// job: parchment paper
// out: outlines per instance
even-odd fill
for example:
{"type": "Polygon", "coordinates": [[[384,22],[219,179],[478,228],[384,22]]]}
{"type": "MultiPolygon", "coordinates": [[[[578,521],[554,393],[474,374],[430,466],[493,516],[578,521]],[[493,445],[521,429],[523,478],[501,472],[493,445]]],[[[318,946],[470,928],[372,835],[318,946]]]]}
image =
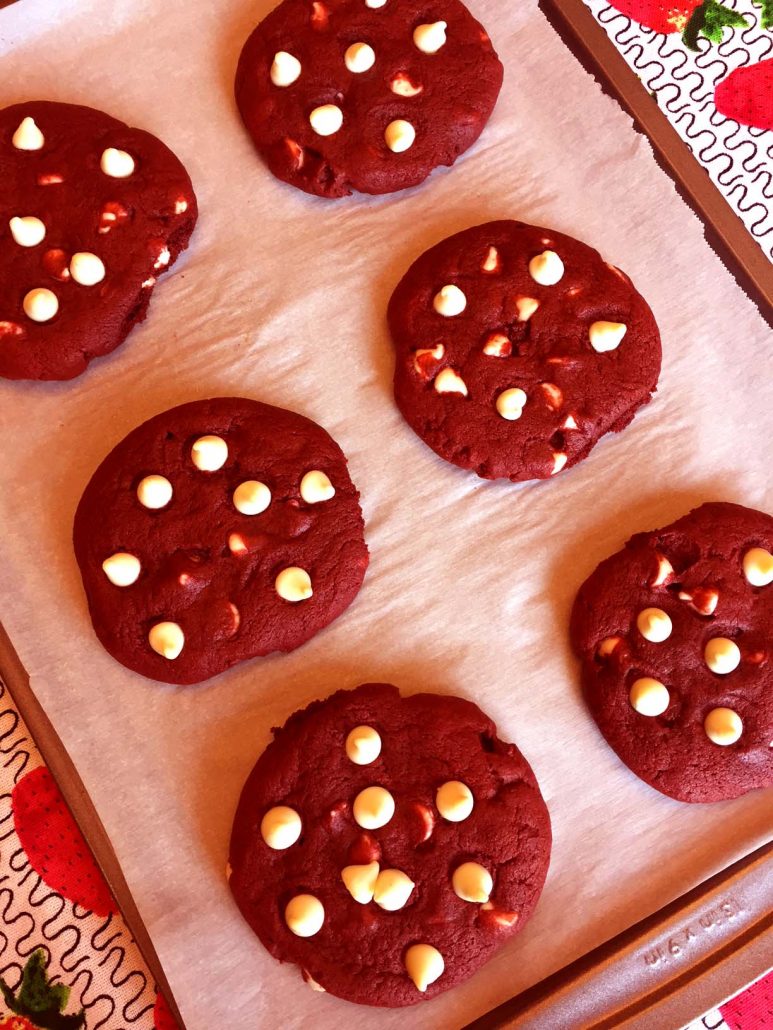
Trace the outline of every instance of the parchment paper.
{"type": "Polygon", "coordinates": [[[649,913],[771,835],[772,792],[708,807],[674,803],[637,781],[607,748],[583,707],[567,638],[567,616],[576,588],[597,563],[634,532],[665,524],[704,499],[730,499],[773,511],[769,469],[773,416],[768,329],[703,239],[702,228],[654,162],[648,144],[567,51],[533,4],[470,0],[506,64],[504,90],[490,124],[471,153],[419,189],[388,198],[322,202],[276,183],[255,156],[231,100],[232,75],[241,44],[270,3],[247,0],[71,0],[66,4],[25,0],[0,13],[1,103],[44,97],[94,105],[160,135],[187,164],[202,211],[191,249],[155,290],[149,319],[124,346],[71,385],[0,384],[2,619],[101,813],[190,1029],[318,1026],[453,1027],[470,1019],[649,913]],[[476,700],[531,760],[551,810],[555,839],[548,885],[531,925],[469,983],[409,1013],[360,1009],[304,988],[296,970],[272,961],[242,922],[226,888],[224,870],[231,819],[241,784],[270,734],[294,709],[339,687],[382,678],[403,687],[460,693],[476,700]],[[233,392],[293,408],[323,423],[344,448],[362,495],[372,562],[362,593],[344,617],[295,654],[246,664],[198,688],[172,689],[142,679],[113,662],[93,637],[70,544],[72,515],[85,482],[108,450],[142,419],[184,400],[233,392]],[[391,398],[392,354],[383,319],[389,293],[410,261],[430,244],[470,224],[511,215],[556,228],[593,244],[630,274],[648,299],[662,328],[665,357],[659,394],[620,437],[604,441],[584,464],[544,485],[487,484],[437,459],[401,421],[391,398]]]}

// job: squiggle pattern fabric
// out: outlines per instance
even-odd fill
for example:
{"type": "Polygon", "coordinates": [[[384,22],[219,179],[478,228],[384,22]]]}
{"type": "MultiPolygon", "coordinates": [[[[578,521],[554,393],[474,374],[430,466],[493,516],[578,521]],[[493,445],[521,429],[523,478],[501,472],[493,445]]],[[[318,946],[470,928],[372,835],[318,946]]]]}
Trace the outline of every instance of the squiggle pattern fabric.
{"type": "Polygon", "coordinates": [[[773,54],[773,34],[760,26],[760,9],[753,6],[750,0],[725,0],[725,5],[743,15],[747,23],[747,28],[725,29],[720,45],[701,37],[698,53],[686,49],[679,33],[663,34],[643,27],[602,0],[585,0],[586,5],[700,163],[769,259],[773,259],[773,132],[742,125],[721,115],[714,105],[714,87],[736,68],[755,64],[773,54]]]}
{"type": "MultiPolygon", "coordinates": [[[[99,917],[50,889],[32,867],[16,833],[12,808],[12,791],[21,780],[44,763],[3,682],[0,677],[0,976],[14,991],[19,984],[25,964],[38,947],[45,951],[48,976],[55,982],[61,982],[72,988],[66,1012],[84,1010],[86,1030],[152,1030],[158,1024],[157,997],[153,980],[120,913],[99,917]]],[[[0,1014],[4,1005],[0,997],[0,1014]]]]}

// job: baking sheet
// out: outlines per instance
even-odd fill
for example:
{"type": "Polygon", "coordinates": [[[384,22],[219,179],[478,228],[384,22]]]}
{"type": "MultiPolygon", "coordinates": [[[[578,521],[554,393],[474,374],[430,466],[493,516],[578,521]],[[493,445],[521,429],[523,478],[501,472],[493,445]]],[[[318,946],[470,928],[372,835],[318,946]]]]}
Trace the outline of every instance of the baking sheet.
{"type": "Polygon", "coordinates": [[[241,44],[270,3],[72,0],[68,5],[26,0],[0,13],[3,105],[36,96],[91,104],[159,134],[186,163],[198,194],[202,214],[190,250],[156,289],[149,318],[123,347],[72,384],[0,384],[0,554],[4,623],[108,830],[190,1030],[203,1030],[219,1020],[232,1028],[333,1026],[353,1017],[361,1027],[449,1027],[464,1023],[639,919],[771,836],[772,792],[714,806],[685,806],[656,794],[621,767],[585,713],[565,632],[572,595],[593,566],[635,531],[665,524],[704,499],[729,499],[773,511],[766,451],[773,432],[768,328],[702,238],[702,229],[653,160],[648,144],[562,45],[535,6],[470,0],[505,62],[505,88],[489,126],[472,152],[421,188],[390,198],[323,202],[274,182],[253,153],[231,102],[232,75],[241,44]],[[479,702],[531,760],[550,808],[556,840],[547,888],[530,925],[469,983],[411,1013],[362,1010],[304,989],[294,968],[276,965],[242,923],[223,881],[228,835],[239,788],[274,726],[314,697],[369,679],[389,679],[408,691],[430,689],[460,693],[479,702]],[[71,521],[80,492],[106,451],[144,418],[184,400],[237,392],[296,409],[324,424],[343,447],[362,495],[372,562],[362,593],[345,616],[297,653],[243,665],[201,687],[174,689],[145,681],[113,662],[93,638],[70,545],[71,521]],[[391,352],[383,317],[388,295],[408,263],[428,245],[470,224],[512,215],[584,238],[629,273],[651,303],[664,335],[661,392],[620,437],[603,442],[583,465],[545,485],[486,484],[438,460],[404,425],[391,401],[391,352]]]}

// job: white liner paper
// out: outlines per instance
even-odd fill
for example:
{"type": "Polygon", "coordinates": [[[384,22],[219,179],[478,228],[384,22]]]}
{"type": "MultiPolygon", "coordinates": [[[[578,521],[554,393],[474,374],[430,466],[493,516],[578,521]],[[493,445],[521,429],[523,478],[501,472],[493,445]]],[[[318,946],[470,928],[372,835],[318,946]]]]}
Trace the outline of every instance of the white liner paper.
{"type": "Polygon", "coordinates": [[[119,350],[70,384],[0,383],[0,559],[4,622],[106,825],[190,1030],[310,1027],[454,1027],[466,1022],[643,917],[771,836],[771,792],[708,807],[674,803],[635,779],[606,746],[581,704],[576,663],[566,642],[572,596],[586,575],[633,532],[664,525],[705,499],[729,499],[773,511],[769,463],[773,424],[769,329],[703,239],[701,226],[653,160],[650,147],[565,48],[534,5],[471,0],[506,65],[504,88],[491,122],[472,151],[417,190],[382,199],[317,200],[274,181],[254,153],[231,100],[233,73],[241,44],[271,5],[247,0],[68,0],[24,0],[0,12],[0,104],[42,98],[90,104],[157,134],[172,147],[191,172],[202,212],[190,249],[156,288],[148,319],[119,350]],[[296,969],[275,963],[252,936],[232,902],[223,876],[231,821],[240,786],[275,726],[301,705],[340,687],[376,679],[468,696],[480,704],[531,760],[550,808],[555,838],[549,881],[532,923],[471,981],[436,1001],[407,1012],[360,1009],[304,988],[296,969]],[[372,561],[361,596],[337,623],[293,655],[248,663],[201,687],[174,689],[142,679],[111,660],[93,636],[70,543],[72,516],[88,477],[110,448],[147,416],[187,400],[236,393],[296,409],[322,423],[344,448],[362,497],[372,561]],[[551,482],[522,486],[485,483],[437,459],[402,422],[391,398],[392,354],[383,316],[390,292],[409,263],[430,244],[467,226],[502,216],[521,218],[578,236],[628,272],[651,303],[662,330],[665,356],[659,394],[619,438],[605,440],[582,465],[551,482]]]}

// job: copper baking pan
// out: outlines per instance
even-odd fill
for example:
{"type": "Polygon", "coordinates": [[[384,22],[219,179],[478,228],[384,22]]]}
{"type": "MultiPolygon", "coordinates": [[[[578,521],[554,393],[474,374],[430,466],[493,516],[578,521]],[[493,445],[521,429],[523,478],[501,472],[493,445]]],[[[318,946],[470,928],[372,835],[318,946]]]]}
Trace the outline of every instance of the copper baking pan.
{"type": "Polygon", "coordinates": [[[648,136],[659,164],[673,179],[681,196],[703,221],[707,241],[752,300],[757,304],[764,319],[773,327],[773,265],[710,179],[706,171],[693,156],[654,99],[647,91],[582,0],[539,0],[539,6],[569,48],[585,67],[634,119],[635,128],[648,136]]]}

